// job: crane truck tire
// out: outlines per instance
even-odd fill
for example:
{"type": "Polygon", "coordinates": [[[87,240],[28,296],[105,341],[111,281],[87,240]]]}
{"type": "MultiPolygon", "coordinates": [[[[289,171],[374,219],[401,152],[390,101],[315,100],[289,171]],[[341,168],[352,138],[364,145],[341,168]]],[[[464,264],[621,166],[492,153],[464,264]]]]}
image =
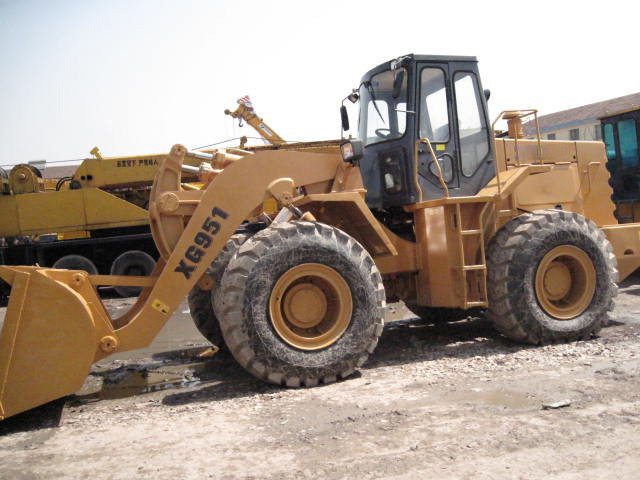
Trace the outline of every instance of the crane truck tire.
{"type": "Polygon", "coordinates": [[[294,221],[277,224],[259,232],[242,245],[223,275],[221,286],[220,323],[227,346],[237,361],[255,377],[274,384],[296,387],[330,383],[350,375],[365,362],[376,346],[383,329],[385,294],[380,273],[368,252],[354,239],[339,229],[317,222],[294,221]]]}
{"type": "Polygon", "coordinates": [[[62,257],[55,262],[52,267],[54,268],[72,270],[81,270],[86,272],[91,275],[96,275],[98,272],[97,268],[93,262],[89,259],[81,255],[71,254],[62,257]]]}
{"type": "Polygon", "coordinates": [[[230,261],[234,257],[241,245],[245,242],[249,235],[241,233],[230,237],[223,249],[210,266],[206,273],[213,279],[214,285],[213,290],[203,290],[196,285],[190,292],[188,296],[188,303],[190,312],[195,325],[201,334],[211,343],[221,349],[224,347],[224,341],[216,313],[214,307],[214,302],[222,276],[230,261]]]}
{"type": "Polygon", "coordinates": [[[607,321],[617,292],[617,264],[611,245],[601,230],[591,221],[576,213],[559,210],[542,210],[524,214],[508,222],[492,239],[487,250],[488,274],[487,280],[489,303],[488,316],[501,333],[512,340],[532,344],[545,344],[586,339],[597,333],[607,321]]]}
{"type": "MultiPolygon", "coordinates": [[[[110,274],[115,275],[149,276],[153,271],[157,262],[149,255],[145,252],[137,250],[130,250],[123,253],[117,257],[111,265],[110,274]]],[[[142,287],[128,286],[115,286],[115,291],[122,297],[134,297],[139,295],[142,290],[142,287]]]]}

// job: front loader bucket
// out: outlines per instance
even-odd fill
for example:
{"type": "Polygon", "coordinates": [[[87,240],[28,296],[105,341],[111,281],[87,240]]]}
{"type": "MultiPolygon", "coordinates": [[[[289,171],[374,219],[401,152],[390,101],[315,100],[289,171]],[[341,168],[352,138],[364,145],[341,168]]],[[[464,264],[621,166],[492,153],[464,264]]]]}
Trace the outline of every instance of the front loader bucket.
{"type": "Polygon", "coordinates": [[[4,267],[0,268],[0,277],[13,286],[0,337],[0,420],[78,391],[81,387],[89,371],[96,352],[96,333],[89,305],[78,292],[74,291],[68,284],[48,276],[51,270],[34,267],[4,267]]]}

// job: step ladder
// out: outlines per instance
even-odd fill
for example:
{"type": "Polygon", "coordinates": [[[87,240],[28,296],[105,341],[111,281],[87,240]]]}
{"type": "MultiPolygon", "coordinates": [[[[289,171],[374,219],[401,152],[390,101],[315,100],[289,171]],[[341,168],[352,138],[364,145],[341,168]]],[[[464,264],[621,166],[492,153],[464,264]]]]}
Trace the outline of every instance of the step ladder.
{"type": "Polygon", "coordinates": [[[456,224],[457,236],[460,259],[460,264],[458,267],[461,272],[463,308],[480,307],[484,307],[488,306],[487,290],[487,268],[485,254],[485,237],[484,233],[485,217],[489,206],[489,202],[483,202],[483,206],[480,214],[475,218],[476,222],[475,228],[467,229],[463,229],[463,224],[467,224],[472,222],[464,222],[461,205],[460,203],[456,203],[456,224]],[[479,263],[470,264],[466,263],[466,255],[464,238],[474,236],[479,238],[480,253],[479,263]],[[467,280],[470,272],[475,275],[479,275],[479,286],[476,298],[469,298],[469,292],[467,280]]]}

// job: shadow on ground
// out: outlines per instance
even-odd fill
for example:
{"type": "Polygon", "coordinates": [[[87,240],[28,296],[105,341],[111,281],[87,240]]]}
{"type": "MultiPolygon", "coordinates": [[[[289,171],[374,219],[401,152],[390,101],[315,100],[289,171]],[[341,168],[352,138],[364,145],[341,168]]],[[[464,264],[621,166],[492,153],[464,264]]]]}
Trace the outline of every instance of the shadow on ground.
{"type": "Polygon", "coordinates": [[[54,401],[14,416],[0,422],[0,436],[14,433],[25,432],[48,428],[53,428],[59,426],[62,418],[63,409],[67,399],[63,398],[54,401]]]}
{"type": "MultiPolygon", "coordinates": [[[[162,352],[153,356],[153,362],[133,364],[93,373],[103,378],[103,385],[100,391],[90,396],[78,397],[82,401],[93,401],[97,399],[125,397],[167,388],[172,389],[162,400],[163,404],[172,406],[201,402],[217,401],[279,391],[281,388],[256,380],[237,364],[228,352],[220,352],[212,358],[204,361],[194,356],[194,349],[162,352]],[[148,388],[155,385],[154,377],[165,378],[156,388],[148,388]]],[[[363,369],[370,369],[449,357],[465,358],[481,355],[487,356],[512,352],[531,347],[512,343],[496,334],[490,323],[482,318],[472,318],[455,323],[431,325],[417,319],[397,321],[387,324],[378,347],[363,369]]]]}
{"type": "Polygon", "coordinates": [[[633,274],[628,277],[622,282],[619,285],[620,290],[627,294],[638,296],[640,296],[640,269],[633,274]]]}
{"type": "Polygon", "coordinates": [[[376,350],[365,365],[363,369],[373,369],[386,366],[402,365],[415,362],[437,360],[448,357],[461,358],[467,358],[477,356],[490,356],[498,354],[513,353],[525,348],[532,348],[531,346],[514,343],[499,335],[488,320],[482,317],[474,317],[455,322],[430,324],[416,318],[393,322],[386,325],[376,350]]]}

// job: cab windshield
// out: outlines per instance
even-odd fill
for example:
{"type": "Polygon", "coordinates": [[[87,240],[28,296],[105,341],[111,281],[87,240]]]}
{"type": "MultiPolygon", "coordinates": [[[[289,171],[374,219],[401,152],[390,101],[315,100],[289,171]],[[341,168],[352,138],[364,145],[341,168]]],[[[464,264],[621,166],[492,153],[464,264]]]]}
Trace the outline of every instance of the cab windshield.
{"type": "Polygon", "coordinates": [[[363,140],[365,146],[384,141],[403,137],[406,128],[407,92],[407,73],[405,68],[399,68],[394,71],[388,70],[372,76],[370,80],[362,83],[359,90],[360,102],[359,129],[359,138],[363,140]],[[395,99],[393,95],[394,77],[403,71],[401,88],[395,99]]]}

